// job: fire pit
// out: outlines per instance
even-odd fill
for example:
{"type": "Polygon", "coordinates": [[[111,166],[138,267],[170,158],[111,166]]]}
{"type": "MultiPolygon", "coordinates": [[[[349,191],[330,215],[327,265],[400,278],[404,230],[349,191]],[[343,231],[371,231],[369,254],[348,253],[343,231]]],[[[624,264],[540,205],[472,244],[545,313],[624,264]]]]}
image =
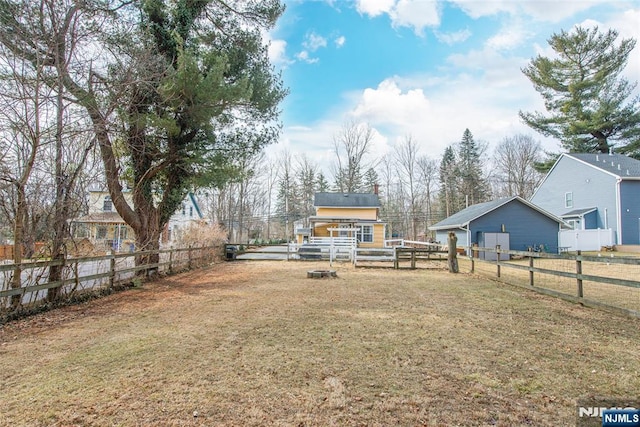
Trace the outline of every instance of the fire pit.
{"type": "Polygon", "coordinates": [[[328,278],[337,277],[336,271],[334,270],[312,270],[307,272],[307,278],[328,278]]]}

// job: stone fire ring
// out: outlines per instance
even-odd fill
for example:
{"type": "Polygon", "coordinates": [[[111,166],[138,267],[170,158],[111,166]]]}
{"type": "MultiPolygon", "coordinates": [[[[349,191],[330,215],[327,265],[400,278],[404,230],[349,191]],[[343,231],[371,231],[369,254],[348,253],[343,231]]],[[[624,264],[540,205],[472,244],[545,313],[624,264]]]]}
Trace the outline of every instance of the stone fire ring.
{"type": "Polygon", "coordinates": [[[337,277],[336,271],[334,270],[312,270],[307,272],[307,278],[328,278],[337,277]]]}

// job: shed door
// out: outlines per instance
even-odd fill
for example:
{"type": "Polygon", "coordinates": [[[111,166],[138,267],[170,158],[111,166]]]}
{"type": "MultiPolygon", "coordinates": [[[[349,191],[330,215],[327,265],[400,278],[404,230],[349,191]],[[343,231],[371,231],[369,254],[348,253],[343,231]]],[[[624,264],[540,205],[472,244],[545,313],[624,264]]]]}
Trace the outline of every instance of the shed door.
{"type": "MultiPolygon", "coordinates": [[[[482,233],[482,237],[479,241],[480,245],[486,248],[496,248],[497,245],[500,245],[501,250],[510,250],[510,242],[509,233],[482,233]]],[[[496,260],[498,255],[494,252],[489,252],[483,251],[484,257],[481,253],[481,258],[488,260],[496,260]]],[[[507,258],[507,257],[501,254],[501,258],[507,258]]]]}

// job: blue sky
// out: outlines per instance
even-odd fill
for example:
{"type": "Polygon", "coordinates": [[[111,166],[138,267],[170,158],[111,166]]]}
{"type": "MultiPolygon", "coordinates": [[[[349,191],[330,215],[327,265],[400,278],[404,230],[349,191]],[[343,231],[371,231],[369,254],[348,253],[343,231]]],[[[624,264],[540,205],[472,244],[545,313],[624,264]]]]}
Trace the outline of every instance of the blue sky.
{"type": "MultiPolygon", "coordinates": [[[[326,171],[333,160],[333,140],[345,123],[352,121],[367,123],[374,129],[375,141],[372,157],[380,157],[390,152],[395,144],[409,136],[418,143],[422,154],[439,159],[446,146],[459,141],[465,128],[469,128],[477,141],[488,142],[490,149],[506,137],[519,133],[529,134],[542,142],[545,150],[560,151],[557,142],[544,138],[522,124],[517,111],[543,111],[542,100],[521,70],[535,55],[553,56],[546,40],[553,34],[579,25],[588,26],[598,25],[601,30],[616,29],[622,37],[640,39],[640,0],[620,2],[559,0],[552,1],[500,0],[493,1],[367,0],[342,1],[320,0],[306,1],[286,0],[287,9],[269,35],[271,61],[281,73],[290,94],[282,105],[283,130],[279,143],[269,148],[269,155],[276,155],[286,148],[293,156],[305,155],[326,171]]],[[[640,41],[630,59],[624,75],[632,81],[640,81],[640,41]]]]}

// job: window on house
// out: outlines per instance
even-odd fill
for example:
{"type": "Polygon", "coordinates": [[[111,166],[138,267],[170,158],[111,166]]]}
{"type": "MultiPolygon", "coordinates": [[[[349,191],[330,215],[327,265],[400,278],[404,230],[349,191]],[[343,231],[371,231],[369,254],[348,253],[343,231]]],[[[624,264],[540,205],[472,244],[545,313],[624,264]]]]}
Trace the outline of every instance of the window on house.
{"type": "Polygon", "coordinates": [[[113,205],[110,196],[106,196],[104,197],[103,206],[103,211],[107,212],[111,212],[113,209],[113,205]]]}
{"type": "Polygon", "coordinates": [[[569,220],[566,222],[570,225],[571,229],[578,229],[580,228],[580,224],[579,220],[569,220]]]}
{"type": "Polygon", "coordinates": [[[107,234],[107,227],[101,226],[102,227],[98,227],[96,231],[96,238],[99,239],[105,239],[107,234]]]}
{"type": "Polygon", "coordinates": [[[182,211],[182,215],[185,215],[186,213],[186,208],[184,204],[182,204],[181,207],[182,211]]]}
{"type": "Polygon", "coordinates": [[[193,207],[192,205],[189,209],[189,216],[192,217],[193,217],[193,207]]]}
{"type": "Polygon", "coordinates": [[[359,242],[366,242],[370,243],[373,242],[373,226],[369,225],[362,225],[364,226],[359,226],[359,228],[357,234],[357,238],[359,242]]]}
{"type": "Polygon", "coordinates": [[[565,208],[572,208],[573,206],[573,196],[572,192],[568,192],[566,193],[565,194],[565,208]]]}

